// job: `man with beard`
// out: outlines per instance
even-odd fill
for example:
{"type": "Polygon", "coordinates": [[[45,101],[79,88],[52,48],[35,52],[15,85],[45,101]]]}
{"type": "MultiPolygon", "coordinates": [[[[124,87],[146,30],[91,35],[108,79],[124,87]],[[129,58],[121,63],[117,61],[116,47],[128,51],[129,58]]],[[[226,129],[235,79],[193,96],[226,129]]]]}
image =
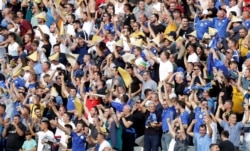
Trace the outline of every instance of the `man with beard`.
{"type": "Polygon", "coordinates": [[[84,133],[84,128],[83,123],[80,122],[76,124],[76,129],[74,131],[70,131],[61,125],[59,124],[55,121],[51,121],[52,124],[59,128],[66,133],[66,134],[71,136],[72,138],[72,150],[75,151],[85,151],[86,135],[84,133]]]}

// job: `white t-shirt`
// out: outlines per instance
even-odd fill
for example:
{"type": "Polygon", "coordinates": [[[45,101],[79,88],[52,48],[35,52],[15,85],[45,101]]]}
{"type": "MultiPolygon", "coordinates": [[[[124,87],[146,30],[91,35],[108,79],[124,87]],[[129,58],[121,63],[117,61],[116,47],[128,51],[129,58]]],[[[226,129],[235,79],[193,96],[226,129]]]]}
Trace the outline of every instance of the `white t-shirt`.
{"type": "MultiPolygon", "coordinates": [[[[41,30],[44,34],[48,34],[49,35],[50,34],[50,30],[48,26],[45,24],[41,25],[38,25],[38,28],[39,26],[41,30]]],[[[35,35],[36,37],[40,37],[41,40],[42,38],[40,31],[36,29],[35,31],[35,35]]]]}
{"type": "Polygon", "coordinates": [[[40,131],[36,133],[38,136],[38,144],[37,151],[43,151],[43,147],[44,145],[42,143],[42,139],[46,136],[48,136],[54,138],[54,136],[53,132],[52,132],[49,130],[45,132],[41,131],[40,131]]]}
{"type": "Polygon", "coordinates": [[[105,150],[103,149],[107,147],[111,147],[111,146],[108,141],[104,140],[100,145],[98,151],[102,151],[105,150]]]}
{"type": "Polygon", "coordinates": [[[192,53],[194,54],[190,54],[188,57],[188,62],[194,63],[199,62],[199,58],[196,53],[192,53]]]}
{"type": "Polygon", "coordinates": [[[18,50],[17,50],[19,45],[17,44],[19,43],[14,42],[13,44],[9,44],[8,47],[8,52],[10,56],[18,56],[18,50]]]}
{"type": "Polygon", "coordinates": [[[50,69],[47,73],[43,72],[40,74],[40,81],[43,85],[47,85],[46,84],[44,81],[44,80],[43,76],[47,74],[51,75],[52,73],[52,71],[50,69]]]}
{"type": "MultiPolygon", "coordinates": [[[[66,142],[67,136],[65,133],[65,131],[64,133],[61,129],[57,128],[55,134],[55,136],[61,136],[60,143],[61,143],[65,146],[67,146],[66,142]]],[[[62,119],[58,119],[58,123],[63,126],[65,125],[65,121],[64,123],[62,119]]],[[[69,124],[71,125],[74,130],[75,128],[75,124],[71,121],[69,124]]]]}
{"type": "Polygon", "coordinates": [[[113,45],[117,43],[113,40],[114,41],[108,41],[106,44],[107,47],[110,51],[112,54],[114,52],[114,48],[113,45]]]}
{"type": "Polygon", "coordinates": [[[226,7],[227,13],[227,17],[229,17],[230,12],[234,11],[236,14],[236,16],[241,16],[241,10],[238,5],[236,5],[230,8],[229,7],[229,6],[226,7]]]}
{"type": "Polygon", "coordinates": [[[85,31],[88,35],[89,37],[90,35],[94,25],[94,22],[92,21],[86,21],[83,23],[82,30],[85,31]]]}
{"type": "Polygon", "coordinates": [[[162,62],[160,58],[159,57],[157,60],[158,61],[160,65],[159,66],[159,75],[160,81],[163,81],[165,78],[166,80],[166,78],[169,74],[170,73],[174,72],[173,71],[173,65],[169,60],[165,62],[162,62]]]}
{"type": "Polygon", "coordinates": [[[76,35],[75,30],[73,27],[73,25],[69,24],[68,23],[67,28],[66,34],[73,36],[75,36],[76,35]]]}

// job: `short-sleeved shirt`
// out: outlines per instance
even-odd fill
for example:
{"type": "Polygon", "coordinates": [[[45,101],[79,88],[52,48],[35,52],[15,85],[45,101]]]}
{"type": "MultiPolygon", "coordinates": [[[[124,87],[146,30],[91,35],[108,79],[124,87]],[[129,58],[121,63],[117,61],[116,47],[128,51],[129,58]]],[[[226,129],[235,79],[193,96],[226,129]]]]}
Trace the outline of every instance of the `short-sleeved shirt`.
{"type": "Polygon", "coordinates": [[[195,133],[194,138],[196,139],[197,143],[197,151],[209,151],[209,147],[211,143],[211,139],[209,135],[207,133],[206,135],[202,137],[199,133],[195,133]]]}
{"type": "Polygon", "coordinates": [[[160,65],[159,66],[159,75],[160,81],[162,81],[166,79],[167,76],[168,78],[169,73],[173,73],[173,65],[169,60],[165,62],[162,62],[160,58],[158,58],[157,61],[158,61],[160,65]]]}
{"type": "Polygon", "coordinates": [[[79,135],[76,133],[72,131],[70,135],[71,135],[72,139],[72,150],[75,151],[85,151],[85,147],[86,137],[84,134],[79,135]]]}
{"type": "Polygon", "coordinates": [[[242,77],[241,81],[242,87],[244,90],[247,90],[250,85],[250,80],[246,80],[248,79],[246,77],[242,77]]]}
{"type": "Polygon", "coordinates": [[[235,147],[239,147],[240,145],[240,138],[241,130],[244,126],[242,122],[238,122],[232,127],[230,126],[228,122],[224,121],[222,121],[221,120],[220,125],[223,129],[228,131],[229,133],[229,140],[233,143],[235,147]]]}
{"type": "Polygon", "coordinates": [[[25,150],[32,150],[35,146],[36,148],[37,144],[35,140],[33,139],[29,140],[26,140],[22,146],[22,149],[25,150]]]}
{"type": "MultiPolygon", "coordinates": [[[[12,127],[7,131],[7,135],[8,139],[6,145],[6,149],[9,150],[18,150],[22,147],[23,141],[24,143],[25,138],[24,136],[20,136],[18,135],[15,127],[14,126],[10,126],[12,127]]],[[[22,132],[25,132],[26,128],[22,123],[20,123],[18,124],[19,130],[20,128],[22,132]]]]}

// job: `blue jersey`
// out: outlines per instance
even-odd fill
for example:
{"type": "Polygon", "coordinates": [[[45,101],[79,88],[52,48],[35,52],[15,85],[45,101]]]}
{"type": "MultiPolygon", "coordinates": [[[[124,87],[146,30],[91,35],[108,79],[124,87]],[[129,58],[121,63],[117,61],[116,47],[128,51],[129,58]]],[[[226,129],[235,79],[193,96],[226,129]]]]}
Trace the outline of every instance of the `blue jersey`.
{"type": "Polygon", "coordinates": [[[72,131],[71,133],[72,141],[72,151],[85,151],[85,147],[86,137],[84,134],[78,135],[76,135],[78,134],[72,131]]]}

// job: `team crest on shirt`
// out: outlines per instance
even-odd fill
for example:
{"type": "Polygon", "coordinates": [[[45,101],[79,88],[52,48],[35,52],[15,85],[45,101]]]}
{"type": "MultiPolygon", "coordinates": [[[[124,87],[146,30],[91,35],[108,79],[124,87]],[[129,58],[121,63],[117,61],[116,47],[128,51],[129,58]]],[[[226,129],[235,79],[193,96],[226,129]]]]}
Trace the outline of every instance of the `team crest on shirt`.
{"type": "Polygon", "coordinates": [[[81,136],[80,139],[84,139],[84,136],[81,136]]]}

